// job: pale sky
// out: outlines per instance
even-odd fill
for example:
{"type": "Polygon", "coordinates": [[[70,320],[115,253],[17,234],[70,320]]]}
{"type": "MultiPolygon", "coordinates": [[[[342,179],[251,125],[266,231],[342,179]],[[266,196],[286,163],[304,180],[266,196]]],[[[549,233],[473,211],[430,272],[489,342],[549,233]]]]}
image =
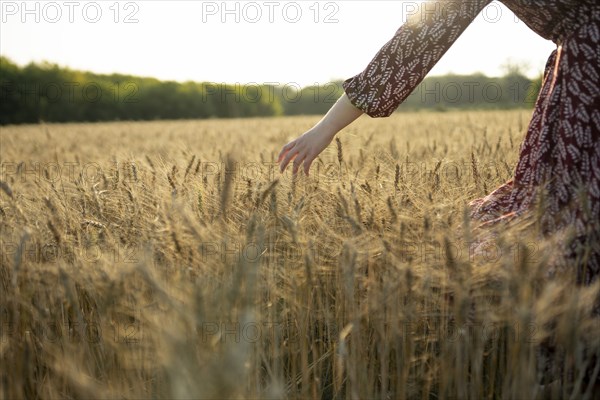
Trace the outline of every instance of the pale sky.
{"type": "MultiPolygon", "coordinates": [[[[0,5],[0,53],[21,65],[31,61],[45,60],[75,69],[106,73],[116,72],[179,81],[193,80],[234,83],[264,82],[295,83],[302,86],[350,77],[362,71],[382,45],[390,39],[405,19],[414,2],[353,0],[349,1],[121,1],[26,1],[2,1],[0,5]]],[[[494,1],[478,17],[429,74],[436,75],[452,72],[461,74],[480,72],[493,76],[502,75],[502,65],[508,60],[529,65],[528,76],[539,75],[554,44],[539,37],[500,3],[494,1]]]]}

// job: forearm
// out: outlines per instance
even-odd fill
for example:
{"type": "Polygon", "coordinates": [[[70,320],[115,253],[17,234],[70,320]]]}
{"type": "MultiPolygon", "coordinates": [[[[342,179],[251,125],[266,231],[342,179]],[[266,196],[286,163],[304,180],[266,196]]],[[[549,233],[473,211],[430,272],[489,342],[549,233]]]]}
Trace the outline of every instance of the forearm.
{"type": "Polygon", "coordinates": [[[345,93],[353,103],[371,117],[386,117],[391,115],[408,97],[427,74],[481,11],[492,0],[468,0],[444,1],[437,0],[422,3],[417,8],[418,12],[412,14],[389,41],[384,45],[361,73],[344,81],[342,85],[345,93]]]}
{"type": "Polygon", "coordinates": [[[344,93],[321,120],[315,125],[315,129],[318,129],[324,132],[332,138],[342,129],[347,126],[363,114],[363,111],[354,106],[350,101],[345,93],[344,93]]]}
{"type": "Polygon", "coordinates": [[[282,149],[278,157],[282,173],[289,163],[294,159],[294,165],[293,172],[295,175],[303,163],[305,173],[308,175],[311,163],[331,142],[337,133],[356,119],[364,112],[355,107],[344,93],[321,120],[316,125],[301,136],[285,145],[282,149]]]}

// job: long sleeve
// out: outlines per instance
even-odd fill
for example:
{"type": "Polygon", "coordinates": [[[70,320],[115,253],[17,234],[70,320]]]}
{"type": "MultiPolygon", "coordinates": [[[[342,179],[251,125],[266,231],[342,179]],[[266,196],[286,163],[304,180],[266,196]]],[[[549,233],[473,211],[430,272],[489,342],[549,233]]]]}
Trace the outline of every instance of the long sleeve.
{"type": "Polygon", "coordinates": [[[350,101],[358,108],[371,117],[387,117],[405,100],[437,62],[479,13],[492,0],[473,0],[465,1],[447,0],[445,1],[431,1],[419,4],[417,13],[413,14],[397,31],[391,40],[382,47],[363,72],[343,82],[343,87],[350,101]]]}

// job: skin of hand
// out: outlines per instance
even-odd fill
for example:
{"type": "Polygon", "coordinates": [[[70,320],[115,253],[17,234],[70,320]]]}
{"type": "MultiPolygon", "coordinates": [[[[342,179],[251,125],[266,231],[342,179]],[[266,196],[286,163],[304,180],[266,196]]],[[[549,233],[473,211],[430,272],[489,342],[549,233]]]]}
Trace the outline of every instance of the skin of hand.
{"type": "Polygon", "coordinates": [[[293,160],[293,174],[297,173],[302,164],[305,174],[308,175],[310,167],[315,158],[329,145],[337,133],[356,119],[363,114],[363,111],[354,106],[344,92],[340,98],[322,119],[317,124],[302,135],[285,145],[282,149],[278,157],[281,172],[285,171],[289,163],[293,160]]]}

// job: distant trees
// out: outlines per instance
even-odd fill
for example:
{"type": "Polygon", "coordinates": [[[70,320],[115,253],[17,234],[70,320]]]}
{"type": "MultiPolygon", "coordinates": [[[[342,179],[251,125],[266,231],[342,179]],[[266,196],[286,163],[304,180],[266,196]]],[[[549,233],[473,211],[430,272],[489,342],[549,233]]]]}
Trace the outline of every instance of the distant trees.
{"type": "Polygon", "coordinates": [[[502,77],[491,78],[481,74],[471,75],[448,75],[436,77],[426,78],[407,99],[401,107],[406,110],[425,109],[443,110],[452,109],[507,109],[533,107],[541,84],[541,79],[531,80],[520,74],[509,74],[502,77]]]}
{"type": "Polygon", "coordinates": [[[188,82],[182,83],[119,74],[103,75],[72,70],[47,63],[31,63],[24,67],[19,67],[5,57],[0,58],[0,124],[29,123],[43,121],[61,122],[72,121],[141,120],[197,118],[268,116],[283,114],[279,101],[270,101],[265,87],[188,82]]]}
{"type": "MultiPolygon", "coordinates": [[[[237,84],[160,81],[156,79],[119,74],[104,75],[72,70],[49,63],[31,63],[21,68],[6,57],[0,57],[0,124],[36,123],[40,121],[56,122],[83,121],[225,118],[310,114],[324,114],[343,92],[342,81],[332,82],[324,85],[301,88],[293,84],[277,86],[252,84],[237,84]]],[[[482,75],[430,77],[425,79],[398,110],[428,109],[513,108],[532,106],[539,89],[539,80],[531,81],[518,71],[512,70],[502,78],[490,78],[482,75]]]]}

